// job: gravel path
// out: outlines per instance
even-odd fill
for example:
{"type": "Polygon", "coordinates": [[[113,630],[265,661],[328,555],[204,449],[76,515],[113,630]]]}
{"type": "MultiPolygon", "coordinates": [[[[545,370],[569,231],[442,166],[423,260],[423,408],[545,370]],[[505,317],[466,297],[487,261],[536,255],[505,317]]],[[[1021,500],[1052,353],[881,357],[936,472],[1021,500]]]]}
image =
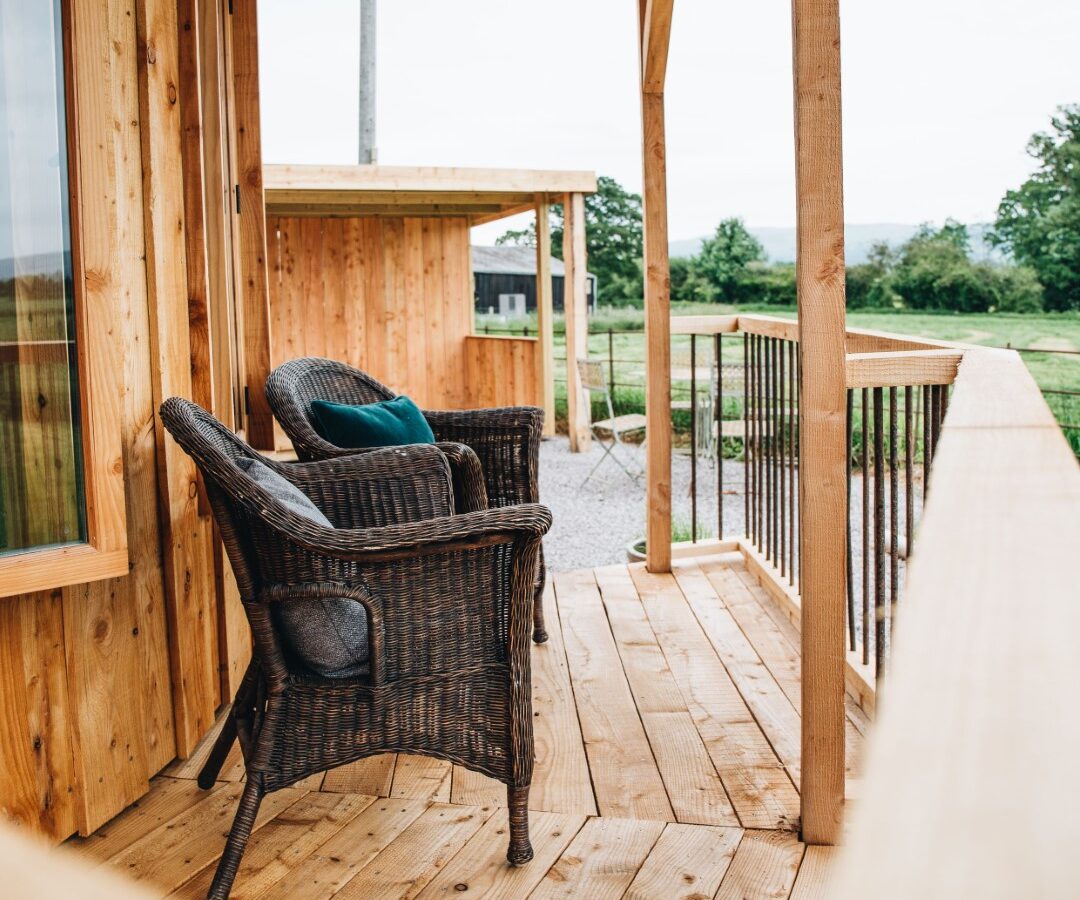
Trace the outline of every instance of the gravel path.
{"type": "MultiPolygon", "coordinates": [[[[627,544],[642,538],[645,531],[645,476],[633,482],[610,460],[605,460],[586,484],[582,484],[591,469],[604,455],[595,440],[589,453],[571,454],[567,438],[557,437],[543,441],[540,453],[540,500],[553,511],[553,526],[544,542],[548,567],[556,572],[624,562],[627,544]]],[[[724,532],[730,534],[743,534],[742,463],[724,460],[724,532]]],[[[716,469],[706,462],[698,461],[699,492],[698,516],[700,537],[714,536],[716,532],[716,469]]],[[[690,520],[690,458],[676,453],[672,462],[674,520],[678,526],[688,529],[690,520]]],[[[625,446],[615,451],[631,471],[644,472],[644,447],[625,446]]]]}

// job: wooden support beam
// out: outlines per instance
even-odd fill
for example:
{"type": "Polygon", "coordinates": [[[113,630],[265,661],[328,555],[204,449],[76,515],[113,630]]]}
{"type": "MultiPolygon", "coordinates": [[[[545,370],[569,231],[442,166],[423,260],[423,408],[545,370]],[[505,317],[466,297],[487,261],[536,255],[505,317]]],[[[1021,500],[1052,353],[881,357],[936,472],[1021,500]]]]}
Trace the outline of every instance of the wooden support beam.
{"type": "Polygon", "coordinates": [[[536,269],[537,323],[539,342],[537,381],[540,393],[540,402],[544,412],[543,436],[553,436],[555,432],[554,356],[553,319],[553,296],[551,266],[551,240],[549,215],[550,207],[545,193],[536,196],[536,225],[537,265],[536,269]]]}
{"type": "Polygon", "coordinates": [[[271,341],[266,232],[259,101],[259,63],[256,0],[234,0],[229,21],[229,47],[234,85],[236,164],[238,183],[236,187],[239,221],[238,282],[243,320],[244,373],[248,407],[246,432],[249,443],[258,448],[274,449],[273,417],[265,398],[264,385],[271,368],[271,341]]]}
{"type": "Polygon", "coordinates": [[[883,387],[950,384],[955,380],[958,367],[964,356],[964,350],[943,349],[920,351],[894,351],[870,353],[848,354],[846,358],[846,381],[848,389],[883,387]]]}
{"type": "MultiPolygon", "coordinates": [[[[178,58],[176,4],[167,0],[139,0],[136,6],[139,50],[139,99],[141,123],[146,275],[150,324],[152,386],[155,409],[169,396],[192,397],[191,349],[188,322],[183,170],[180,115],[177,102],[178,58]]],[[[155,416],[159,496],[163,533],[163,552],[177,753],[186,757],[213,723],[218,696],[213,574],[210,522],[198,514],[195,465],[178,444],[165,434],[160,418],[155,416]]]]}
{"type": "Polygon", "coordinates": [[[645,92],[662,93],[664,89],[673,7],[673,0],[645,0],[641,22],[642,32],[642,88],[645,92]]]}
{"type": "Polygon", "coordinates": [[[584,197],[580,192],[565,195],[563,248],[564,262],[564,307],[566,342],[566,377],[569,439],[571,452],[588,451],[591,447],[589,398],[583,392],[577,367],[577,359],[587,357],[588,353],[586,276],[587,268],[584,211],[584,197]]]}
{"type": "Polygon", "coordinates": [[[671,450],[670,298],[667,220],[666,176],[666,153],[663,94],[643,92],[642,102],[644,178],[643,203],[645,274],[646,385],[647,568],[653,572],[668,572],[671,565],[671,450]]]}
{"type": "Polygon", "coordinates": [[[797,276],[801,379],[799,460],[801,593],[802,597],[802,838],[809,844],[834,844],[840,837],[845,781],[844,636],[845,617],[846,479],[845,279],[841,123],[839,0],[792,0],[797,220],[797,276]]]}

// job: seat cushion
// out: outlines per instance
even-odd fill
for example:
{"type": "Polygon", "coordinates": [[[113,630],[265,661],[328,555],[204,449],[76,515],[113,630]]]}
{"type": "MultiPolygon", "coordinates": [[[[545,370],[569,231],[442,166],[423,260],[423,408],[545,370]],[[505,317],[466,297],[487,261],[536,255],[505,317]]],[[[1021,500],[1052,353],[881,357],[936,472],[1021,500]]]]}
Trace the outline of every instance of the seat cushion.
{"type": "MultiPolygon", "coordinates": [[[[350,677],[366,671],[369,653],[367,612],[362,605],[348,598],[328,598],[322,599],[285,601],[274,606],[273,615],[283,637],[295,655],[316,673],[329,678],[350,677]]],[[[258,460],[249,457],[237,460],[237,466],[276,500],[296,514],[326,527],[332,527],[331,523],[317,506],[299,488],[258,460]]]]}
{"type": "Polygon", "coordinates": [[[358,406],[346,405],[320,400],[312,401],[311,407],[322,437],[339,447],[358,449],[421,443],[430,444],[435,442],[434,434],[419,408],[409,397],[403,395],[394,399],[358,406]]]}

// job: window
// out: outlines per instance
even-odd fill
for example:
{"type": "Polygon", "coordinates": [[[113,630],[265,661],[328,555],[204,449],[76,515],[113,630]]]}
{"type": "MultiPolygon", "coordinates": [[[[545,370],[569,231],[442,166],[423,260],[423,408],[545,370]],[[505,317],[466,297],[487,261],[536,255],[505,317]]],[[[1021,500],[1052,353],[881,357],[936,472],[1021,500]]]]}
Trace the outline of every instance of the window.
{"type": "Polygon", "coordinates": [[[63,48],[60,3],[0,0],[0,553],[87,540],[79,410],[67,149],[63,48]]]}

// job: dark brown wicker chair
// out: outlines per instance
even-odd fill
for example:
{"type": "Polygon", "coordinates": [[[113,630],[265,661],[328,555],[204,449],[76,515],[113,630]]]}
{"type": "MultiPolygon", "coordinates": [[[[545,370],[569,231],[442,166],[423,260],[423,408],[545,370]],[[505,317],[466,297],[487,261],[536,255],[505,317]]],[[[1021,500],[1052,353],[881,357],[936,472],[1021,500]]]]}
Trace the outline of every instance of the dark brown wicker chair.
{"type": "MultiPolygon", "coordinates": [[[[164,426],[196,461],[236,577],[253,635],[254,657],[198,782],[211,787],[234,740],[239,739],[247,771],[245,789],[208,897],[227,898],[263,796],[321,771],[382,752],[418,753],[443,758],[506,783],[510,813],[509,861],[517,866],[532,858],[526,806],[533,765],[529,637],[534,578],[541,539],[550,524],[550,512],[535,503],[456,514],[449,464],[436,446],[414,445],[315,462],[283,464],[264,459],[198,406],[175,397],[161,405],[164,426]],[[275,604],[330,597],[353,599],[367,611],[370,653],[367,674],[344,678],[319,677],[291,656],[271,610],[275,604]],[[320,526],[285,506],[242,471],[235,461],[245,456],[259,459],[309,496],[335,527],[320,526]]],[[[472,505],[484,505],[483,494],[471,497],[472,505]]]]}
{"type": "MultiPolygon", "coordinates": [[[[454,445],[466,445],[478,455],[491,508],[539,502],[538,476],[540,443],[543,425],[543,410],[535,407],[507,407],[458,411],[423,411],[440,447],[451,455],[452,465],[460,451],[454,445]]],[[[363,452],[330,444],[319,434],[310,404],[315,399],[360,406],[397,397],[392,390],[365,373],[344,363],[312,356],[286,362],[271,372],[266,384],[266,394],[273,413],[292,442],[299,459],[310,460],[363,452]]],[[[548,639],[544,623],[542,597],[546,572],[541,546],[535,589],[533,641],[541,643],[548,639]]]]}

